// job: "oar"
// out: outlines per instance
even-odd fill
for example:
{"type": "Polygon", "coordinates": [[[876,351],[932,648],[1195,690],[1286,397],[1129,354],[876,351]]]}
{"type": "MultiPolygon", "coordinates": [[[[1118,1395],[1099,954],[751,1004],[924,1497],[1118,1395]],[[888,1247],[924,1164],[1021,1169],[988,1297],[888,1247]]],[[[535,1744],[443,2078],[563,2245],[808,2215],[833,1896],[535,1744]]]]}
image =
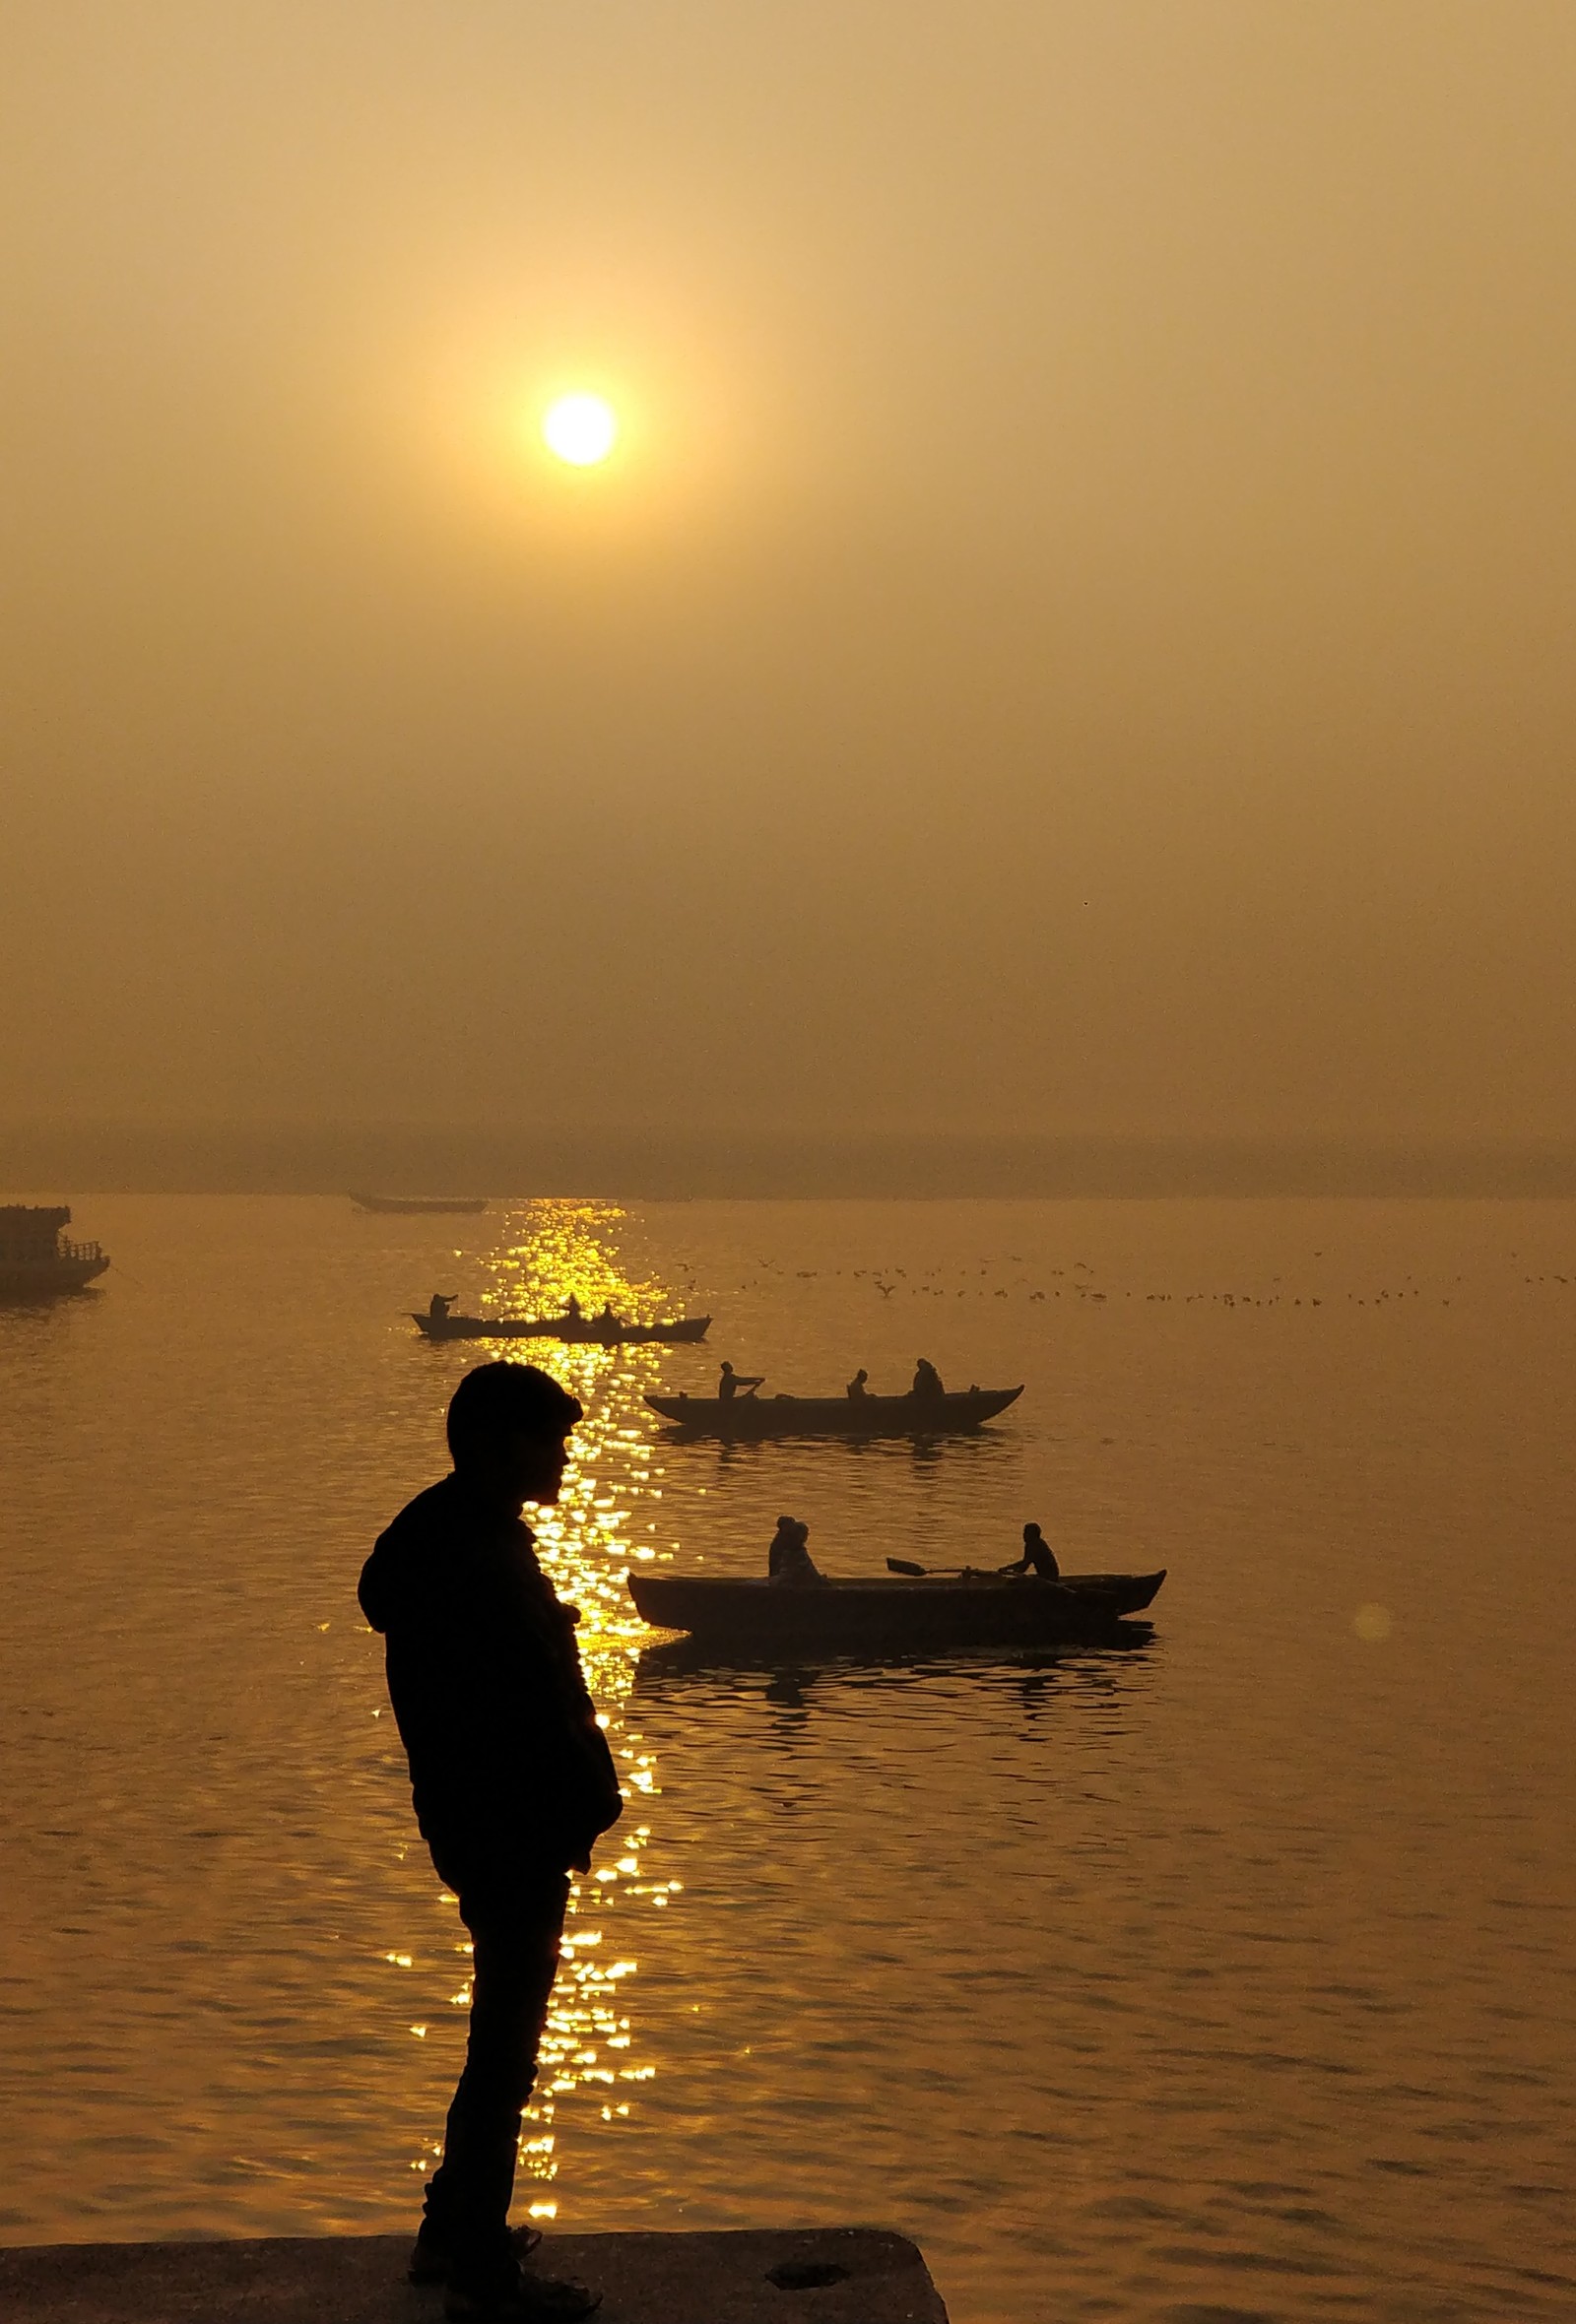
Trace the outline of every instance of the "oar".
{"type": "Polygon", "coordinates": [[[929,1569],[916,1562],[888,1556],[885,1562],[890,1572],[913,1578],[933,1578],[944,1576],[971,1575],[987,1571],[969,1566],[947,1569],[929,1569]]]}
{"type": "MultiPolygon", "coordinates": [[[[941,1569],[929,1569],[916,1562],[888,1556],[885,1562],[889,1572],[911,1578],[937,1578],[959,1577],[985,1579],[1005,1578],[999,1569],[968,1566],[941,1569]]],[[[1066,1582],[1067,1577],[1061,1577],[1056,1586],[1066,1582]]]]}

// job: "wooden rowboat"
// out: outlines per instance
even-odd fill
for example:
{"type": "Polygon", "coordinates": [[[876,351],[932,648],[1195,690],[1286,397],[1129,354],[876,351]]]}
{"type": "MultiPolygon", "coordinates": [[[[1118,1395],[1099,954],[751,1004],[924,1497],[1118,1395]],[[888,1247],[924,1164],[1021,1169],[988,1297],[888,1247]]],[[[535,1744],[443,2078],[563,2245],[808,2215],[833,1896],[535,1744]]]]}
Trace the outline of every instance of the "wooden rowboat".
{"type": "Polygon", "coordinates": [[[804,1435],[860,1437],[922,1436],[971,1430],[1004,1411],[1022,1393],[1022,1385],[1002,1390],[970,1389],[932,1397],[866,1395],[858,1398],[735,1395],[732,1399],[646,1394],[646,1404],[688,1435],[749,1440],[804,1435]]]}
{"type": "Polygon", "coordinates": [[[452,1315],[437,1318],[427,1313],[412,1311],[412,1319],[425,1338],[433,1341],[505,1338],[510,1339],[548,1338],[569,1343],[604,1345],[649,1342],[695,1342],[703,1339],[711,1322],[710,1316],[669,1320],[646,1324],[596,1318],[558,1317],[537,1319],[492,1318],[452,1315]]]}
{"type": "Polygon", "coordinates": [[[1095,1641],[1119,1629],[1121,1618],[1149,1607],[1165,1579],[1165,1570],[1142,1576],[1080,1575],[1054,1582],[981,1574],[916,1579],[830,1579],[820,1584],[783,1585],[760,1579],[726,1579],[632,1570],[625,1579],[636,1609],[652,1626],[689,1633],[698,1642],[752,1650],[837,1652],[895,1652],[988,1646],[1033,1646],[1095,1641]]]}

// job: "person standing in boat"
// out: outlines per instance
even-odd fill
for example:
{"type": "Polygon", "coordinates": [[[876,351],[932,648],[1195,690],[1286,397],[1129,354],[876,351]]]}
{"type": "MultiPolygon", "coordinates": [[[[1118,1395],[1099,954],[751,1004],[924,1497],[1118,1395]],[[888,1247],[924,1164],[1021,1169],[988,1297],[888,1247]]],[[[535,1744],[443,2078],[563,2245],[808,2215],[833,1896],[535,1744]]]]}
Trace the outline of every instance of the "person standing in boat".
{"type": "Polygon", "coordinates": [[[1004,1576],[1026,1577],[1031,1574],[1038,1579],[1055,1582],[1061,1577],[1058,1562],[1038,1523],[1030,1521],[1024,1524],[1022,1531],[1023,1548],[1021,1557],[998,1570],[1004,1576]]]}
{"type": "Polygon", "coordinates": [[[845,1393],[850,1400],[864,1400],[868,1393],[868,1373],[865,1368],[860,1368],[852,1380],[847,1383],[845,1393]]]}
{"type": "Polygon", "coordinates": [[[913,1397],[928,1400],[939,1399],[945,1395],[944,1384],[936,1368],[928,1359],[920,1358],[917,1362],[910,1392],[913,1397]]]}
{"type": "Polygon", "coordinates": [[[459,1295],[442,1295],[434,1293],[429,1300],[428,1315],[429,1320],[435,1323],[442,1323],[446,1321],[459,1295]]]}
{"type": "Polygon", "coordinates": [[[721,1366],[718,1388],[718,1399],[725,1403],[732,1400],[741,1393],[753,1394],[763,1382],[765,1376],[746,1376],[737,1374],[730,1361],[724,1360],[721,1366]]]}
{"type": "Polygon", "coordinates": [[[781,1585],[824,1584],[826,1578],[815,1565],[808,1550],[809,1524],[788,1516],[780,1516],[768,1553],[768,1582],[781,1585]]]}
{"type": "Polygon", "coordinates": [[[441,2165],[429,2180],[410,2272],[413,2282],[447,2283],[444,2315],[481,2324],[565,2323],[594,2309],[598,2294],[522,2270],[520,2257],[539,2237],[507,2227],[521,2126],[552,1996],[572,1869],[586,1870],[596,1841],[624,1810],[617,1772],[585,1683],[574,1637],[577,1610],[559,1600],[540,1565],[521,1505],[557,1503],[580,1403],[539,1368],[498,1361],[473,1369],[458,1386],[446,1415],[453,1473],[413,1500],[379,1538],[360,1577],[359,1601],[371,1627],[385,1636],[388,1690],[408,1759],[418,1827],[475,1943],[467,2061],[448,2112],[441,2165]]]}

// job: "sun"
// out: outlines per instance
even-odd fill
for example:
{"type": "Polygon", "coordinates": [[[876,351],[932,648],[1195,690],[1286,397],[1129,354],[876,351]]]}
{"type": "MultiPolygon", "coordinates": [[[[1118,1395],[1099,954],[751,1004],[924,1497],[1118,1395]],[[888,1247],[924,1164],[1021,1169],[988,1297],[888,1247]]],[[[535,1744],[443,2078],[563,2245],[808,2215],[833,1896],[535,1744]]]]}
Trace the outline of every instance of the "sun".
{"type": "Polygon", "coordinates": [[[542,420],[542,434],[550,450],[561,460],[577,467],[595,466],[609,457],[619,436],[619,420],[614,409],[601,397],[579,391],[559,397],[549,407],[542,420]]]}

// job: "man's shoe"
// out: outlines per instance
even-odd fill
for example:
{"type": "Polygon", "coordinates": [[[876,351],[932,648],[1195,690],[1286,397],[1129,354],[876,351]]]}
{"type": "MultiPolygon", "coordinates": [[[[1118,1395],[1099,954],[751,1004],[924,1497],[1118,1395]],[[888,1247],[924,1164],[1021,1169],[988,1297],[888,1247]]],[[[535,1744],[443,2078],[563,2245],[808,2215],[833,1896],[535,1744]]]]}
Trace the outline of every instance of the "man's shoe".
{"type": "MultiPolygon", "coordinates": [[[[451,2271],[452,2248],[445,2234],[425,2216],[420,2225],[408,2269],[408,2280],[416,2286],[447,2283],[451,2271]]],[[[522,2226],[509,2230],[509,2242],[515,2260],[525,2260],[542,2242],[542,2231],[532,2227],[522,2226]]]]}
{"type": "Polygon", "coordinates": [[[548,2277],[516,2264],[476,2278],[460,2271],[451,2276],[444,2299],[444,2314],[451,2324],[577,2324],[600,2307],[603,2294],[575,2281],[548,2277]]]}

